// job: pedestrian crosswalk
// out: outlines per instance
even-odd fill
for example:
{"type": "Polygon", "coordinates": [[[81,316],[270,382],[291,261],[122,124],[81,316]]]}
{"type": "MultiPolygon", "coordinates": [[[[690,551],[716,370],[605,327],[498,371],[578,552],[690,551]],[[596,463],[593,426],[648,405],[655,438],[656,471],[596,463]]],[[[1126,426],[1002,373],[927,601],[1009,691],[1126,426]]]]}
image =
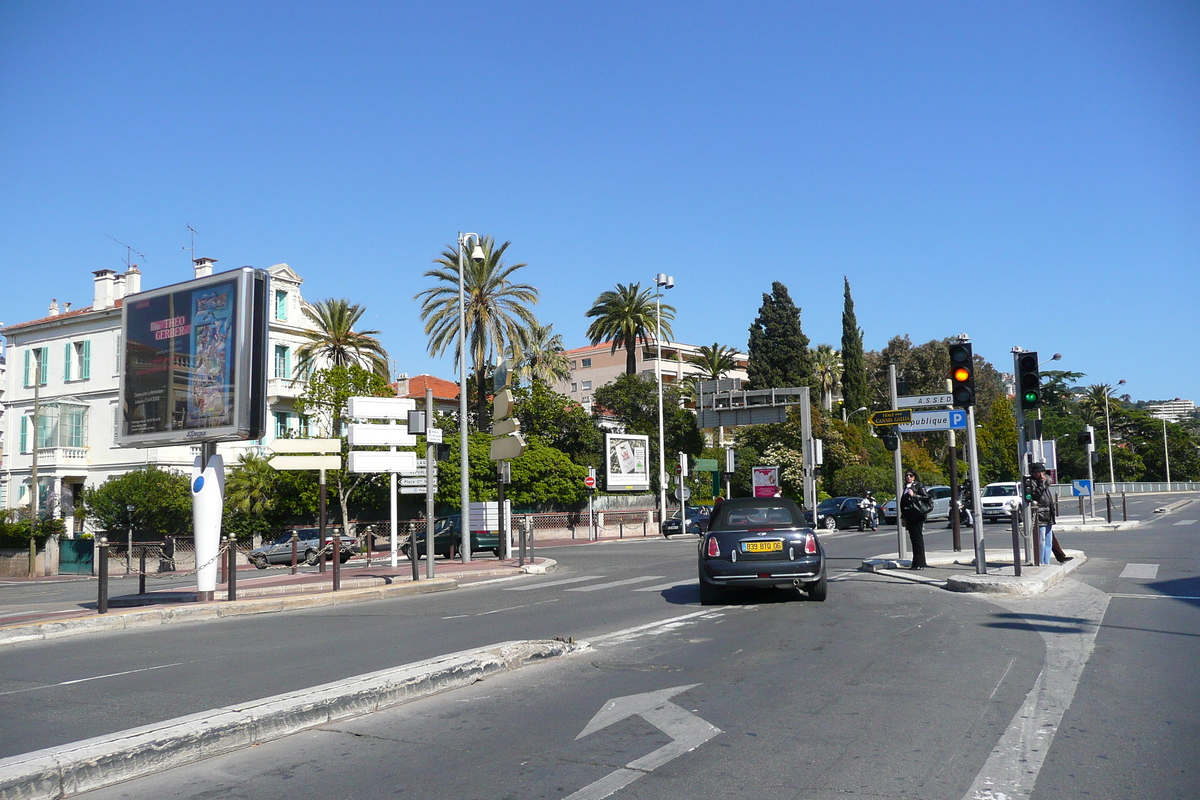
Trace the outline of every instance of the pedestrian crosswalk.
{"type": "Polygon", "coordinates": [[[1200,520],[1194,519],[1184,519],[1184,520],[1175,521],[1174,525],[1179,526],[1185,526],[1195,524],[1200,520]]]}

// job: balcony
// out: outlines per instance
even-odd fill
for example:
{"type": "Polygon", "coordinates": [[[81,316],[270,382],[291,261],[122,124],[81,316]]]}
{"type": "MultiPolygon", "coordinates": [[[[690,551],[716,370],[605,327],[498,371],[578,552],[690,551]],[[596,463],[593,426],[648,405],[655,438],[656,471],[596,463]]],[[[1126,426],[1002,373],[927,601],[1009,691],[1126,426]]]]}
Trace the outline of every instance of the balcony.
{"type": "Polygon", "coordinates": [[[300,397],[303,393],[306,386],[306,382],[298,379],[282,378],[273,377],[268,379],[268,398],[286,398],[295,399],[300,397]]]}
{"type": "Polygon", "coordinates": [[[40,466],[52,466],[87,465],[89,461],[89,447],[51,447],[38,449],[38,460],[40,466]]]}

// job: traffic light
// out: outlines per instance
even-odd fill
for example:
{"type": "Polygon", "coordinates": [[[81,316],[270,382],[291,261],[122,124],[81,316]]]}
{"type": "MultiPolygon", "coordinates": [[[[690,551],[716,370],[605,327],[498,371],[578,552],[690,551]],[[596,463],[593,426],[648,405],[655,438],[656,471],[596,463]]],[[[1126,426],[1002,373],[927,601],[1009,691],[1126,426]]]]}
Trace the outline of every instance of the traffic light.
{"type": "Polygon", "coordinates": [[[954,406],[961,408],[969,407],[975,405],[975,387],[973,353],[971,344],[963,342],[949,344],[951,390],[954,406]]]}
{"type": "Polygon", "coordinates": [[[885,431],[879,435],[879,437],[888,451],[895,452],[899,446],[899,437],[895,432],[889,431],[885,431]]]}
{"type": "Polygon", "coordinates": [[[1020,401],[1020,406],[1023,411],[1035,409],[1040,405],[1042,400],[1038,357],[1037,352],[1025,352],[1017,355],[1017,388],[1020,401]]]}
{"type": "Polygon", "coordinates": [[[1089,452],[1093,451],[1095,446],[1094,435],[1094,427],[1088,424],[1083,432],[1079,433],[1077,441],[1082,446],[1089,452]]]}

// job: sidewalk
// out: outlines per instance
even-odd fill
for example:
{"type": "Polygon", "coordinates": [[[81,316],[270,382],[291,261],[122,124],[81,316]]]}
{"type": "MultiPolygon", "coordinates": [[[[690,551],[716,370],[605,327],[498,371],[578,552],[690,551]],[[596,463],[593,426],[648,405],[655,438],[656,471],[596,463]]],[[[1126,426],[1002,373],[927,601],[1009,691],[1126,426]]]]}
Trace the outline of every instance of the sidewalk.
{"type": "Polygon", "coordinates": [[[977,574],[974,551],[964,546],[964,551],[926,551],[926,569],[910,570],[911,560],[899,560],[895,553],[886,554],[863,560],[861,570],[916,583],[922,583],[951,591],[996,594],[1030,595],[1043,593],[1057,584],[1088,560],[1084,551],[1066,549],[1067,562],[1038,566],[1022,564],[1020,576],[1016,575],[1011,550],[993,548],[986,551],[986,574],[977,574]]]}

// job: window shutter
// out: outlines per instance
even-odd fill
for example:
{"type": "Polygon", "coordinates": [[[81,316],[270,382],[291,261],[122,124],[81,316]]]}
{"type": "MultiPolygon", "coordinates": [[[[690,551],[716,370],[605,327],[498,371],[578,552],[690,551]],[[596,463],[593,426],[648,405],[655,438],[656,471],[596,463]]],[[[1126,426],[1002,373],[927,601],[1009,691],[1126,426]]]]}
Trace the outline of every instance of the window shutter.
{"type": "Polygon", "coordinates": [[[24,415],[20,416],[20,452],[24,454],[29,452],[28,447],[28,427],[29,417],[24,415]]]}
{"type": "Polygon", "coordinates": [[[72,353],[73,347],[72,343],[67,342],[64,347],[64,382],[68,382],[71,381],[72,353]]]}
{"type": "Polygon", "coordinates": [[[286,379],[291,377],[290,360],[290,348],[285,347],[283,351],[283,359],[284,373],[281,377],[286,379]]]}
{"type": "Polygon", "coordinates": [[[80,360],[79,379],[86,380],[90,378],[90,340],[85,340],[81,343],[80,356],[80,360]]]}
{"type": "Polygon", "coordinates": [[[40,367],[40,375],[41,379],[40,384],[44,387],[47,383],[48,375],[48,347],[43,347],[38,349],[38,360],[40,367]]]}
{"type": "Polygon", "coordinates": [[[26,348],[24,355],[24,378],[23,385],[27,387],[31,386],[31,350],[26,348]]]}

